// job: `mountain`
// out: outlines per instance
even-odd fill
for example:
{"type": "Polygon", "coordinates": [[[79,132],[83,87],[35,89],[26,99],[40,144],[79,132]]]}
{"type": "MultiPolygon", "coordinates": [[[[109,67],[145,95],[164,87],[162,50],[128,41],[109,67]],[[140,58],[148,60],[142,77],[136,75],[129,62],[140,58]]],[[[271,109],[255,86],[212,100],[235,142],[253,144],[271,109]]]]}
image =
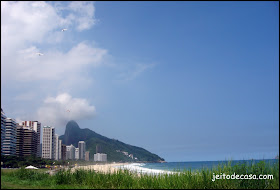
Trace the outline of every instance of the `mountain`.
{"type": "Polygon", "coordinates": [[[114,139],[111,139],[101,135],[87,128],[81,129],[77,123],[73,119],[66,124],[65,134],[60,136],[59,139],[62,140],[62,144],[69,145],[73,145],[78,148],[78,141],[86,141],[86,151],[90,151],[91,159],[93,159],[93,156],[96,152],[96,145],[100,146],[103,153],[107,153],[107,161],[117,161],[115,162],[122,161],[127,162],[131,161],[152,162],[163,162],[164,159],[155,154],[152,153],[140,147],[133,146],[114,139]],[[132,154],[133,158],[129,157],[130,154],[132,154]]]}

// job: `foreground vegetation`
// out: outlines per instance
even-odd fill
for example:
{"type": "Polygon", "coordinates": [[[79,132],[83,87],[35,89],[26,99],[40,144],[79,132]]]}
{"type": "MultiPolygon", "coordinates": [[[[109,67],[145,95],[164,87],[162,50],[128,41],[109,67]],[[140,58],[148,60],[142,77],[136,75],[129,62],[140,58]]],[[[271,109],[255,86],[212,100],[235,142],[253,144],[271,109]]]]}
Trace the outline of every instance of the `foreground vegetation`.
{"type": "Polygon", "coordinates": [[[279,161],[272,165],[263,161],[257,163],[245,164],[245,163],[232,166],[230,162],[226,165],[219,165],[218,167],[211,169],[204,169],[197,171],[186,170],[182,172],[170,175],[166,174],[156,175],[142,174],[138,175],[126,170],[119,170],[118,172],[111,174],[104,174],[93,171],[77,170],[72,173],[68,170],[59,171],[56,175],[50,175],[45,172],[40,170],[12,169],[1,169],[1,188],[28,188],[33,189],[42,188],[55,189],[68,188],[75,189],[90,188],[94,189],[97,188],[122,189],[126,188],[135,189],[200,189],[204,188],[209,189],[215,188],[222,189],[279,189],[279,161]],[[246,179],[241,180],[227,179],[221,179],[213,181],[213,173],[218,174],[225,173],[226,175],[241,174],[267,175],[268,174],[273,175],[273,179],[260,180],[246,179]]]}

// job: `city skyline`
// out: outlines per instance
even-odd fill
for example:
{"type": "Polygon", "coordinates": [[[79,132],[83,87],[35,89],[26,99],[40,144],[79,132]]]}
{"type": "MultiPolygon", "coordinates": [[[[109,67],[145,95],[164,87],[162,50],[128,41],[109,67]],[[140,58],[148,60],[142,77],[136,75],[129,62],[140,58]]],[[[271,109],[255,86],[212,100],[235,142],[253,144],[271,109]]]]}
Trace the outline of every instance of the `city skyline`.
{"type": "Polygon", "coordinates": [[[101,2],[1,2],[1,106],[8,117],[14,118],[17,122],[26,121],[39,121],[42,126],[54,126],[58,135],[63,135],[68,120],[76,120],[82,128],[88,128],[109,138],[117,139],[126,143],[141,147],[162,157],[167,161],[204,161],[234,159],[269,159],[279,155],[279,2],[101,2]]]}
{"type": "Polygon", "coordinates": [[[90,161],[89,152],[86,151],[85,141],[78,141],[79,149],[72,145],[62,144],[62,140],[59,140],[58,134],[55,134],[55,128],[50,126],[43,126],[42,131],[42,137],[41,136],[41,123],[37,121],[23,121],[18,123],[12,118],[6,116],[2,108],[1,109],[1,155],[10,156],[17,156],[22,157],[31,155],[42,158],[56,160],[83,160],[90,161]],[[62,152],[63,146],[66,147],[65,152],[62,152]],[[42,141],[40,139],[42,138],[42,141]]]}

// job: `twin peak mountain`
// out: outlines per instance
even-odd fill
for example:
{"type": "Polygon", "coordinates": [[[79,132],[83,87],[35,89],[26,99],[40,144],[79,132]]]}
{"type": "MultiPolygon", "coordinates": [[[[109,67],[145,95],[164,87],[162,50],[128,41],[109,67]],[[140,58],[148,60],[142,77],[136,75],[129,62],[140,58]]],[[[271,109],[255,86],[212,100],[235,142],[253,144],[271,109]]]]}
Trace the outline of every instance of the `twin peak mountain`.
{"type": "Polygon", "coordinates": [[[155,154],[152,153],[140,147],[133,146],[114,139],[111,139],[96,133],[88,128],[82,129],[79,126],[73,119],[66,124],[65,134],[60,136],[59,139],[62,140],[62,144],[69,145],[73,145],[78,148],[78,141],[86,141],[86,151],[89,151],[91,156],[89,157],[93,158],[93,156],[96,152],[96,145],[100,146],[103,153],[107,154],[107,160],[110,162],[164,162],[164,159],[155,154]],[[132,157],[128,155],[134,155],[132,157]]]}

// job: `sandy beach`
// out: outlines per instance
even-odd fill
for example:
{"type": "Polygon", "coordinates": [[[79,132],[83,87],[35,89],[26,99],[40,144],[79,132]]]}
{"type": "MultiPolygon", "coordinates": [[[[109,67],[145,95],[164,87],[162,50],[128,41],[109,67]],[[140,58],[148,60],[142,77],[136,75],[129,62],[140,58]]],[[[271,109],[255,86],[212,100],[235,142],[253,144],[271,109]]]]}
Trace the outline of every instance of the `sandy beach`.
{"type": "Polygon", "coordinates": [[[71,168],[71,172],[73,172],[77,169],[92,170],[102,173],[114,173],[118,171],[118,170],[125,169],[134,172],[138,173],[139,176],[141,174],[139,173],[146,174],[173,174],[178,172],[168,171],[167,171],[156,169],[144,168],[140,166],[142,164],[138,163],[111,163],[109,164],[100,164],[84,166],[77,166],[73,168],[71,168]],[[118,167],[115,167],[116,166],[118,167]]]}
{"type": "Polygon", "coordinates": [[[118,168],[113,167],[116,166],[122,166],[127,165],[132,163],[109,163],[111,164],[107,163],[109,164],[100,164],[84,166],[76,166],[73,168],[71,168],[72,173],[73,172],[77,169],[92,170],[94,170],[98,172],[105,173],[110,173],[108,172],[113,173],[120,169],[118,168]]]}

